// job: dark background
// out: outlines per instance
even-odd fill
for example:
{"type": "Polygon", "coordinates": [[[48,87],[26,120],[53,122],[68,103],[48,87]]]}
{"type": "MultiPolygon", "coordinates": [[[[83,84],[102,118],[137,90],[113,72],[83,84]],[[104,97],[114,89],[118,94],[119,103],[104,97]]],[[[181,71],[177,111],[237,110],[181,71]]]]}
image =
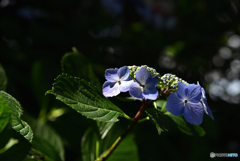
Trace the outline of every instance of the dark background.
{"type": "MultiPolygon", "coordinates": [[[[120,67],[126,65],[147,65],[156,69],[160,74],[173,73],[190,83],[200,82],[207,92],[208,103],[213,113],[214,121],[205,115],[202,126],[206,132],[205,137],[191,136],[175,131],[166,132],[158,136],[155,127],[146,122],[135,129],[136,139],[139,149],[140,161],[171,160],[210,160],[209,152],[222,153],[240,153],[240,132],[239,128],[240,100],[240,29],[240,2],[236,0],[193,0],[89,0],[51,0],[45,1],[41,0],[0,0],[0,62],[4,68],[8,77],[8,86],[7,91],[19,101],[23,107],[25,112],[35,117],[39,115],[40,109],[46,106],[50,108],[57,103],[52,96],[44,96],[45,92],[50,89],[54,80],[61,71],[60,61],[64,53],[71,51],[74,46],[92,62],[95,71],[101,83],[105,82],[104,71],[108,68],[120,67]]],[[[66,141],[66,160],[76,160],[79,156],[81,135],[86,127],[79,124],[79,130],[69,127],[70,134],[64,133],[59,126],[61,120],[48,122],[61,136],[66,141]],[[75,137],[75,141],[70,140],[75,137]]],[[[129,107],[127,110],[131,116],[137,109],[129,107]]],[[[214,158],[214,160],[223,160],[231,158],[214,158]]],[[[140,103],[130,104],[138,107],[140,103]]],[[[63,116],[67,119],[73,116],[63,116]]],[[[63,128],[67,123],[63,121],[63,128]]]]}

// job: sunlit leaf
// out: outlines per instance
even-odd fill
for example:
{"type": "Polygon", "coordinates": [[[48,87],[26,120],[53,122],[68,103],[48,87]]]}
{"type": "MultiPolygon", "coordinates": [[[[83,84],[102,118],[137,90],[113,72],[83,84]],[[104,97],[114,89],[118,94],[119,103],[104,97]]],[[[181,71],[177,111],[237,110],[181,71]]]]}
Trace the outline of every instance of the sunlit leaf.
{"type": "Polygon", "coordinates": [[[114,122],[118,121],[118,117],[124,115],[124,112],[121,110],[107,99],[102,94],[99,90],[88,82],[79,78],[66,75],[67,74],[62,74],[55,79],[52,90],[47,91],[47,92],[56,96],[56,98],[72,108],[83,115],[90,119],[101,121],[110,122],[114,122]]]}
{"type": "Polygon", "coordinates": [[[19,102],[13,97],[7,93],[3,91],[0,91],[0,96],[5,100],[9,107],[11,111],[12,121],[12,128],[16,131],[18,132],[26,139],[31,143],[33,138],[33,133],[30,127],[25,121],[21,120],[21,115],[22,117],[23,112],[22,108],[19,102]]]}

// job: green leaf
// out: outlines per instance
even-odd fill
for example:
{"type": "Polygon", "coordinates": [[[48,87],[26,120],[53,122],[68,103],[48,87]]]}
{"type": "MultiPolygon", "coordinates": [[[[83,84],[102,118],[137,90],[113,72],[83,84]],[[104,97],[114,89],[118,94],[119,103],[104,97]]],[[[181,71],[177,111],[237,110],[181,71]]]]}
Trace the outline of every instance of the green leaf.
{"type": "Polygon", "coordinates": [[[0,63],[0,90],[4,90],[5,92],[7,85],[7,77],[5,73],[5,71],[0,63]]]}
{"type": "Polygon", "coordinates": [[[4,99],[3,99],[1,95],[0,96],[0,134],[11,122],[11,111],[8,105],[4,99]]]}
{"type": "Polygon", "coordinates": [[[33,156],[37,158],[45,158],[45,160],[54,161],[63,161],[64,159],[64,150],[63,143],[59,135],[50,127],[46,124],[41,123],[43,122],[38,121],[35,119],[28,116],[29,117],[25,117],[32,129],[34,133],[34,136],[33,143],[31,151],[32,155],[33,156]]]}
{"type": "Polygon", "coordinates": [[[102,140],[103,139],[104,139],[115,123],[116,122],[97,122],[99,130],[99,132],[102,140]]]}
{"type": "Polygon", "coordinates": [[[172,119],[178,129],[184,133],[190,135],[195,135],[204,136],[205,134],[205,130],[201,127],[202,126],[192,125],[186,122],[182,115],[178,116],[172,114],[168,112],[167,111],[166,116],[167,116],[172,119]]]}
{"type": "Polygon", "coordinates": [[[18,143],[18,140],[13,138],[10,138],[8,142],[5,146],[5,148],[4,146],[1,150],[0,148],[0,154],[1,154],[8,150],[9,149],[14,145],[18,143]]]}
{"type": "Polygon", "coordinates": [[[9,149],[9,146],[8,146],[11,136],[11,111],[6,101],[0,96],[0,154],[4,152],[9,149]]]}
{"type": "Polygon", "coordinates": [[[138,153],[138,149],[134,139],[134,135],[133,134],[129,134],[119,145],[116,149],[110,156],[107,160],[110,161],[139,161],[138,153]]]}
{"type": "Polygon", "coordinates": [[[72,76],[79,77],[86,80],[90,82],[99,88],[101,88],[101,85],[93,70],[92,66],[89,60],[74,47],[72,48],[73,52],[66,53],[63,57],[61,61],[62,71],[64,73],[66,73],[72,76]]]}
{"type": "Polygon", "coordinates": [[[164,114],[160,111],[160,109],[151,108],[147,108],[146,111],[145,111],[152,122],[156,127],[159,135],[163,132],[166,131],[168,131],[168,126],[163,118],[164,118],[164,114]]]}
{"type": "Polygon", "coordinates": [[[18,132],[26,139],[31,143],[33,138],[33,133],[30,127],[25,121],[21,120],[21,115],[22,117],[23,112],[22,108],[19,102],[13,97],[7,93],[3,91],[0,91],[0,96],[5,100],[9,107],[11,111],[12,121],[12,128],[16,131],[18,132]]]}
{"type": "Polygon", "coordinates": [[[85,161],[95,161],[96,157],[96,142],[98,141],[98,137],[97,136],[90,127],[89,129],[87,129],[82,138],[81,144],[82,160],[85,161]]]}
{"type": "Polygon", "coordinates": [[[55,79],[52,90],[47,91],[47,94],[51,94],[55,95],[57,99],[69,106],[75,110],[88,118],[99,121],[110,122],[114,122],[118,121],[118,117],[120,116],[124,116],[125,115],[123,111],[121,110],[107,99],[102,94],[99,90],[88,82],[79,78],[66,75],[67,74],[62,74],[55,79]]]}
{"type": "Polygon", "coordinates": [[[12,140],[14,140],[14,144],[13,142],[9,149],[4,152],[5,153],[0,154],[0,160],[3,161],[22,161],[27,155],[31,147],[31,145],[29,141],[24,138],[21,134],[14,130],[13,129],[11,133],[8,133],[12,135],[11,136],[12,140]]]}
{"type": "Polygon", "coordinates": [[[160,111],[164,113],[167,112],[166,107],[167,100],[158,100],[157,99],[156,104],[160,111]]]}
{"type": "MultiPolygon", "coordinates": [[[[94,161],[97,159],[96,156],[98,154],[104,154],[112,145],[118,137],[119,136],[120,136],[123,131],[119,126],[115,124],[113,128],[109,131],[108,135],[103,139],[98,140],[97,136],[91,128],[88,129],[85,133],[82,138],[81,146],[82,152],[82,160],[85,161],[94,161]],[[98,150],[98,152],[95,151],[98,150]]],[[[138,153],[138,149],[134,139],[134,135],[130,133],[126,136],[115,150],[109,157],[106,161],[129,161],[137,161],[139,160],[138,153]]]]}

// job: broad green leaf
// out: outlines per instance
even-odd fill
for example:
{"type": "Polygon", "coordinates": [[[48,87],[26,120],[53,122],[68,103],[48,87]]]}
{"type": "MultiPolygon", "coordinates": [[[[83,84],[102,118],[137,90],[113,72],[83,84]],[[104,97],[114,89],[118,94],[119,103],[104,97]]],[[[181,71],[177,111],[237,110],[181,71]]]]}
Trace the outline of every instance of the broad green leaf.
{"type": "Polygon", "coordinates": [[[138,149],[134,139],[134,135],[133,134],[129,134],[119,145],[116,149],[110,156],[107,160],[108,161],[139,161],[138,153],[138,149]]]}
{"type": "Polygon", "coordinates": [[[97,121],[89,119],[87,119],[87,121],[90,126],[95,133],[98,137],[98,139],[104,139],[107,134],[111,128],[112,128],[115,123],[116,122],[107,122],[97,121]]]}
{"type": "Polygon", "coordinates": [[[47,94],[52,94],[56,96],[56,98],[72,108],[83,115],[90,119],[107,122],[114,122],[118,121],[118,117],[120,116],[124,116],[125,115],[123,111],[121,110],[102,95],[100,91],[90,83],[86,81],[76,77],[69,76],[65,74],[62,74],[55,79],[52,90],[47,91],[47,94]]]}
{"type": "MultiPolygon", "coordinates": [[[[65,113],[62,115],[58,117],[51,117],[54,119],[47,121],[48,125],[54,129],[60,136],[64,143],[64,146],[66,146],[66,148],[70,149],[75,153],[79,153],[80,149],[79,150],[81,139],[86,129],[89,128],[88,120],[90,120],[94,122],[96,122],[96,121],[89,119],[81,115],[71,108],[67,107],[64,107],[64,109],[65,113]]],[[[62,106],[62,102],[61,105],[59,106],[62,106]]],[[[61,109],[63,108],[58,108],[61,109]]]]}
{"type": "Polygon", "coordinates": [[[89,129],[87,129],[82,138],[81,143],[82,160],[85,161],[95,161],[96,157],[96,146],[98,139],[97,135],[93,131],[90,127],[89,129]]]}
{"type": "Polygon", "coordinates": [[[35,156],[38,158],[42,157],[49,161],[63,161],[64,159],[64,150],[63,143],[59,135],[50,127],[46,124],[43,123],[39,121],[29,117],[25,117],[32,129],[34,133],[34,137],[33,142],[32,149],[31,151],[33,156],[35,156]]]}
{"type": "Polygon", "coordinates": [[[196,135],[203,136],[205,135],[205,131],[201,126],[193,125],[190,124],[186,122],[182,115],[178,116],[172,114],[168,112],[167,111],[166,116],[167,116],[171,118],[175,124],[178,129],[184,133],[188,134],[189,135],[196,135]]]}
{"type": "MultiPolygon", "coordinates": [[[[115,141],[121,134],[124,131],[115,124],[115,125],[109,132],[107,136],[103,139],[98,139],[97,134],[96,136],[92,129],[87,130],[82,138],[81,146],[82,152],[82,160],[85,161],[95,161],[98,154],[104,154],[112,145],[115,141]],[[97,148],[100,151],[96,152],[97,148]]],[[[134,140],[134,135],[130,133],[125,137],[115,150],[109,157],[106,161],[138,161],[139,159],[137,146],[134,140]]]]}
{"type": "Polygon", "coordinates": [[[18,132],[26,139],[31,143],[33,138],[33,133],[30,127],[25,121],[21,120],[21,115],[22,117],[23,111],[21,105],[19,103],[15,98],[3,91],[0,91],[0,95],[8,105],[11,111],[12,121],[12,128],[16,131],[18,132]]]}
{"type": "Polygon", "coordinates": [[[0,95],[0,153],[1,153],[5,152],[8,148],[10,146],[6,145],[9,143],[11,136],[11,111],[8,104],[7,103],[0,95]]]}
{"type": "Polygon", "coordinates": [[[164,114],[160,111],[160,109],[151,108],[147,108],[146,111],[145,111],[152,122],[156,127],[159,135],[163,132],[166,131],[168,131],[168,126],[163,118],[164,118],[164,114]]]}
{"type": "Polygon", "coordinates": [[[3,68],[1,64],[0,65],[0,90],[4,90],[5,92],[7,85],[7,77],[3,68]]]}
{"type": "Polygon", "coordinates": [[[166,107],[167,100],[158,100],[157,99],[156,104],[160,111],[164,113],[167,112],[166,107]]]}
{"type": "Polygon", "coordinates": [[[104,139],[115,123],[116,122],[97,122],[98,127],[101,139],[104,139]]]}
{"type": "Polygon", "coordinates": [[[25,138],[18,132],[14,130],[13,129],[11,133],[11,137],[14,142],[10,144],[13,144],[11,145],[10,145],[9,149],[4,152],[5,153],[0,154],[0,160],[3,161],[22,161],[27,155],[31,147],[31,145],[29,141],[25,138]]]}
{"type": "Polygon", "coordinates": [[[2,97],[0,94],[0,134],[11,122],[11,111],[8,104],[7,103],[2,97]]]}
{"type": "Polygon", "coordinates": [[[90,82],[99,88],[101,88],[101,84],[100,84],[98,79],[94,73],[92,66],[89,60],[74,47],[71,49],[74,51],[66,53],[61,60],[62,72],[65,73],[70,74],[68,75],[79,77],[86,80],[90,82]]]}

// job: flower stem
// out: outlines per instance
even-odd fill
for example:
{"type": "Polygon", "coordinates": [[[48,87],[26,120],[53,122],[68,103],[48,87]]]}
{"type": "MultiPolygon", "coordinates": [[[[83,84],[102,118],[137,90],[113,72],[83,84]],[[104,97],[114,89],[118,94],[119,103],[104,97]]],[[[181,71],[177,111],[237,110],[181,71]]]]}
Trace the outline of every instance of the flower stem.
{"type": "Polygon", "coordinates": [[[132,128],[136,125],[144,112],[146,108],[149,103],[150,102],[148,102],[144,99],[143,99],[141,108],[140,109],[135,116],[134,120],[127,128],[123,133],[124,134],[120,135],[109,149],[104,155],[96,160],[97,161],[105,161],[113,152],[121,142],[127,135],[132,128]]]}
{"type": "Polygon", "coordinates": [[[97,140],[96,143],[96,158],[100,157],[99,156],[99,140],[97,140]]]}
{"type": "Polygon", "coordinates": [[[146,117],[141,119],[137,122],[140,123],[141,123],[145,121],[150,120],[150,118],[148,117],[146,117]]]}

